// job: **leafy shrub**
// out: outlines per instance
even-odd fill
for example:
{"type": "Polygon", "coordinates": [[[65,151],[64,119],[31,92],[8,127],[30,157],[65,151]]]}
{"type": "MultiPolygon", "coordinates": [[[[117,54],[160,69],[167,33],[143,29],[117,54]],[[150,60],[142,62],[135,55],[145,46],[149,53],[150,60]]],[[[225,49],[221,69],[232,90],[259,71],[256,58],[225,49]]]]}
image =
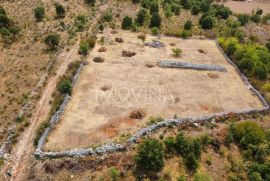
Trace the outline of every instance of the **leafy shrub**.
{"type": "Polygon", "coordinates": [[[49,47],[51,49],[55,49],[59,46],[60,42],[60,36],[57,34],[51,34],[47,36],[44,41],[49,47]]]}
{"type": "Polygon", "coordinates": [[[137,16],[136,21],[138,24],[138,25],[142,26],[144,23],[147,16],[147,9],[143,8],[141,8],[138,12],[137,16]]]}
{"type": "Polygon", "coordinates": [[[144,142],[140,144],[136,155],[135,157],[135,161],[137,166],[137,168],[147,171],[160,171],[164,166],[164,153],[162,144],[158,141],[158,140],[149,138],[145,140],[144,141],[144,142]]]}
{"type": "Polygon", "coordinates": [[[266,47],[270,53],[270,40],[266,45],[266,47]]]}
{"type": "Polygon", "coordinates": [[[194,7],[193,5],[191,9],[192,15],[198,15],[200,12],[200,7],[198,5],[194,5],[194,7]]]}
{"type": "Polygon", "coordinates": [[[6,13],[5,9],[1,6],[0,7],[0,15],[6,15],[6,13]]]}
{"type": "Polygon", "coordinates": [[[266,80],[267,78],[267,69],[265,65],[261,62],[259,62],[259,61],[255,63],[254,66],[254,75],[258,77],[258,78],[262,80],[266,80]]]}
{"type": "Polygon", "coordinates": [[[253,16],[252,14],[250,18],[251,20],[252,21],[255,23],[259,23],[261,20],[261,16],[257,14],[253,14],[253,16]]]}
{"type": "Polygon", "coordinates": [[[191,1],[189,0],[181,0],[181,2],[180,2],[184,9],[190,9],[191,5],[191,1]]]}
{"type": "Polygon", "coordinates": [[[43,6],[39,6],[35,8],[34,11],[35,17],[37,21],[42,21],[43,17],[44,19],[45,13],[45,8],[43,6]]]}
{"type": "Polygon", "coordinates": [[[76,31],[79,31],[80,32],[84,29],[87,22],[88,21],[86,16],[82,15],[78,15],[77,17],[76,15],[75,22],[76,31]]]}
{"type": "Polygon", "coordinates": [[[199,165],[197,160],[196,159],[195,155],[193,153],[189,153],[184,159],[184,163],[185,165],[188,169],[193,171],[197,169],[199,165]]]}
{"type": "Polygon", "coordinates": [[[172,137],[168,137],[164,140],[165,148],[166,152],[169,153],[173,153],[175,145],[175,139],[172,137]]]}
{"type": "Polygon", "coordinates": [[[267,24],[270,20],[270,13],[265,14],[262,18],[262,22],[263,24],[267,24]]]}
{"type": "Polygon", "coordinates": [[[212,17],[209,15],[203,15],[200,19],[199,24],[200,22],[201,27],[204,29],[212,29],[214,25],[214,21],[213,17],[212,17]]]}
{"type": "Polygon", "coordinates": [[[211,177],[209,175],[205,173],[196,173],[194,176],[194,181],[212,181],[211,177]]]}
{"type": "Polygon", "coordinates": [[[80,42],[79,50],[79,54],[86,55],[88,55],[89,48],[89,44],[88,43],[83,41],[84,42],[80,42]]]}
{"type": "Polygon", "coordinates": [[[150,14],[158,13],[159,11],[159,5],[157,1],[152,1],[150,5],[150,14]]]}
{"type": "Polygon", "coordinates": [[[177,181],[187,181],[187,178],[184,176],[179,176],[177,179],[177,181]]]}
{"type": "Polygon", "coordinates": [[[65,16],[65,10],[64,6],[58,3],[56,3],[55,6],[56,13],[58,18],[64,18],[65,16]]]}
{"type": "Polygon", "coordinates": [[[185,22],[184,29],[186,30],[190,30],[191,29],[193,25],[191,20],[189,20],[185,22]]]}
{"type": "Polygon", "coordinates": [[[122,29],[130,29],[132,25],[132,18],[128,16],[125,16],[122,22],[122,29]]]}
{"type": "Polygon", "coordinates": [[[217,5],[216,8],[216,14],[214,14],[218,17],[222,18],[223,19],[227,19],[231,13],[231,12],[229,8],[224,6],[225,5],[217,5]]]}
{"type": "Polygon", "coordinates": [[[110,175],[112,179],[112,181],[117,181],[120,175],[120,174],[117,168],[112,168],[110,171],[110,175]]]}
{"type": "Polygon", "coordinates": [[[151,1],[149,0],[141,0],[141,7],[147,9],[151,8],[150,7],[151,1]]]}
{"type": "Polygon", "coordinates": [[[181,7],[181,6],[175,3],[172,3],[170,7],[171,8],[171,12],[172,12],[176,15],[180,15],[181,7]]]}
{"type": "Polygon", "coordinates": [[[159,14],[157,13],[153,13],[150,21],[150,26],[151,28],[155,27],[159,28],[161,25],[161,18],[159,14]]]}
{"type": "Polygon", "coordinates": [[[266,83],[262,86],[262,90],[267,91],[265,92],[270,92],[270,83],[266,83]]]}
{"type": "Polygon", "coordinates": [[[249,15],[245,14],[241,14],[239,15],[238,16],[238,20],[242,26],[243,26],[248,23],[249,19],[249,15]]]}
{"type": "Polygon", "coordinates": [[[133,4],[140,3],[140,0],[132,0],[133,4]]]}
{"type": "Polygon", "coordinates": [[[175,57],[179,57],[181,55],[182,51],[181,49],[177,48],[173,48],[172,51],[173,52],[175,57]]]}
{"type": "Polygon", "coordinates": [[[186,30],[183,30],[180,34],[181,37],[184,38],[184,39],[189,37],[190,36],[190,32],[186,30]]]}
{"type": "Polygon", "coordinates": [[[113,14],[111,10],[109,10],[105,12],[102,16],[102,20],[106,22],[108,22],[112,21],[113,17],[113,14]]]}
{"type": "Polygon", "coordinates": [[[88,5],[94,6],[96,1],[97,0],[85,0],[84,2],[88,5]]]}
{"type": "Polygon", "coordinates": [[[157,27],[153,27],[152,29],[151,27],[151,33],[154,35],[158,35],[159,33],[159,29],[157,27]]]}
{"type": "Polygon", "coordinates": [[[69,94],[70,96],[72,89],[72,83],[70,79],[65,79],[61,80],[61,81],[58,86],[58,91],[63,94],[69,94]]]}
{"type": "Polygon", "coordinates": [[[233,131],[233,136],[236,140],[243,148],[247,148],[249,144],[253,145],[257,145],[265,140],[265,134],[263,130],[256,122],[247,121],[245,122],[238,123],[233,131]]]}

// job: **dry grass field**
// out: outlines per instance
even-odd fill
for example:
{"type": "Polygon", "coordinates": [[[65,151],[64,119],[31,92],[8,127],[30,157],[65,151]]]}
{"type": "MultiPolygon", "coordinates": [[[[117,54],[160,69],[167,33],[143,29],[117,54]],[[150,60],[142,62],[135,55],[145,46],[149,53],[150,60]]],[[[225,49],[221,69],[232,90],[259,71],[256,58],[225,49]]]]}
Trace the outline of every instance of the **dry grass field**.
{"type": "Polygon", "coordinates": [[[270,1],[268,0],[251,0],[250,2],[246,0],[247,1],[236,1],[230,0],[226,2],[225,1],[224,5],[230,8],[233,12],[240,13],[248,13],[248,14],[252,12],[252,10],[256,11],[257,8],[259,8],[263,10],[265,14],[270,12],[270,1]]]}
{"type": "MultiPolygon", "coordinates": [[[[60,122],[50,136],[46,145],[46,149],[55,151],[69,149],[77,147],[86,147],[105,143],[114,139],[124,134],[132,134],[140,128],[145,126],[150,116],[161,116],[165,118],[171,118],[175,115],[182,117],[191,116],[198,116],[225,111],[233,111],[251,108],[261,108],[263,107],[259,100],[252,94],[244,84],[235,70],[225,59],[217,47],[214,41],[208,40],[194,40],[196,39],[185,40],[169,37],[162,37],[159,39],[167,45],[163,48],[152,48],[144,46],[142,41],[137,38],[139,34],[122,31],[116,34],[112,34],[107,30],[103,35],[105,40],[104,45],[97,45],[88,58],[89,64],[85,66],[76,85],[75,85],[71,101],[68,105],[64,114],[60,122]],[[155,65],[159,60],[180,60],[195,63],[220,65],[226,67],[229,72],[214,72],[190,70],[161,68],[155,65]],[[143,119],[133,119],[129,118],[130,113],[138,109],[143,110],[146,114],[143,119]],[[172,53],[171,49],[176,47],[181,48],[183,52],[180,58],[175,58],[172,53]],[[122,57],[122,50],[134,51],[136,55],[132,57],[122,57]],[[96,57],[100,57],[104,58],[104,62],[99,64],[92,61],[96,57]],[[116,37],[123,37],[124,43],[118,43],[114,41],[116,37]],[[98,49],[102,46],[107,48],[107,52],[99,52],[98,49]],[[203,50],[207,53],[199,53],[199,49],[203,50]],[[175,42],[175,46],[170,45],[175,42]]],[[[157,37],[147,35],[145,41],[151,41],[157,37]]]]}

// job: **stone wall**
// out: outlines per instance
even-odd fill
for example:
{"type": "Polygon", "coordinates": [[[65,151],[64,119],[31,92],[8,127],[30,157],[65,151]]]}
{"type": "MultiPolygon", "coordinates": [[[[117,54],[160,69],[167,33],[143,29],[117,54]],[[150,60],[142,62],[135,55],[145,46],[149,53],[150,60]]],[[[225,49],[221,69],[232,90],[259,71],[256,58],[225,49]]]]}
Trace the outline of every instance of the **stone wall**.
{"type": "MultiPolygon", "coordinates": [[[[87,148],[85,149],[81,148],[63,151],[57,152],[46,152],[41,150],[48,136],[50,131],[58,121],[61,115],[63,114],[65,106],[66,106],[70,98],[69,96],[66,96],[65,100],[61,106],[61,107],[55,114],[52,118],[51,121],[52,124],[45,130],[40,140],[35,152],[35,156],[39,158],[48,158],[71,157],[82,157],[90,155],[100,155],[110,153],[116,151],[120,151],[124,150],[129,146],[130,146],[143,136],[150,134],[155,131],[161,128],[166,127],[173,125],[179,125],[188,121],[191,122],[204,122],[213,120],[218,117],[224,117],[229,116],[232,112],[224,112],[211,114],[206,116],[198,117],[190,117],[175,119],[170,119],[160,122],[154,124],[146,127],[140,130],[130,137],[127,142],[121,145],[121,144],[108,143],[95,148],[87,148]]],[[[228,58],[219,45],[216,41],[218,47],[226,59],[236,70],[241,78],[244,82],[248,89],[254,93],[259,99],[262,103],[265,108],[259,109],[247,109],[240,111],[234,112],[236,115],[240,115],[269,112],[269,105],[263,97],[249,82],[245,75],[243,75],[236,65],[228,58]]],[[[78,70],[73,80],[73,84],[75,84],[78,77],[83,67],[83,64],[78,70]]],[[[215,65],[216,66],[210,66],[210,68],[216,71],[225,71],[223,68],[215,65]]],[[[188,64],[188,66],[193,66],[195,65],[188,64]]],[[[165,63],[164,66],[169,64],[165,63]]],[[[176,64],[172,63],[171,66],[176,64]]],[[[209,68],[209,66],[206,67],[209,68]]]]}
{"type": "Polygon", "coordinates": [[[217,65],[198,64],[191,63],[187,62],[169,61],[164,60],[159,62],[159,66],[163,68],[177,68],[190,69],[199,70],[214,71],[227,72],[227,69],[225,67],[217,65]]]}

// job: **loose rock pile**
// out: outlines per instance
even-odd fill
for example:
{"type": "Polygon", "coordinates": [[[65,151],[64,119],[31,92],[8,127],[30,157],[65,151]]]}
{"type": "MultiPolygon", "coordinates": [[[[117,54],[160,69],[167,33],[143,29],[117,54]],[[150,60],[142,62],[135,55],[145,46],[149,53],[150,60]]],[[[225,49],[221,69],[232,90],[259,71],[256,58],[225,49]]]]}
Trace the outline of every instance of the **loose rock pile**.
{"type": "Polygon", "coordinates": [[[151,41],[153,42],[147,42],[143,44],[146,46],[147,46],[155,48],[160,48],[165,47],[165,44],[163,42],[156,40],[151,41]]]}
{"type": "Polygon", "coordinates": [[[195,64],[187,62],[168,61],[160,61],[159,64],[160,67],[167,68],[181,68],[188,69],[201,70],[214,71],[227,72],[227,69],[225,67],[217,65],[213,65],[199,64],[195,64]]]}

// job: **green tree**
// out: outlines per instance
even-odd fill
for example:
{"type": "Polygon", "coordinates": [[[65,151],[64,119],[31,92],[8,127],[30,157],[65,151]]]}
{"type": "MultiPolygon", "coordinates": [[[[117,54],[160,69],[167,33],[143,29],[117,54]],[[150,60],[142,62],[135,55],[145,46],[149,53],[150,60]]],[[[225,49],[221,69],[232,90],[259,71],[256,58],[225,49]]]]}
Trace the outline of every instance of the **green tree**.
{"type": "Polygon", "coordinates": [[[267,78],[267,69],[265,65],[261,62],[259,62],[259,61],[255,63],[254,66],[254,75],[258,77],[258,78],[262,80],[266,80],[267,78]]]}
{"type": "Polygon", "coordinates": [[[117,181],[120,175],[119,171],[117,170],[119,169],[113,168],[110,170],[110,176],[111,174],[112,181],[117,181]]]}
{"type": "Polygon", "coordinates": [[[141,3],[140,2],[140,0],[132,0],[133,4],[141,3]]]}
{"type": "Polygon", "coordinates": [[[88,52],[90,48],[89,49],[89,44],[86,42],[81,42],[80,45],[79,49],[79,53],[83,55],[88,55],[88,52]]]}
{"type": "Polygon", "coordinates": [[[214,25],[214,21],[213,17],[212,17],[209,15],[203,15],[200,19],[200,21],[199,21],[202,28],[205,29],[212,29],[214,25]]]}
{"type": "Polygon", "coordinates": [[[45,13],[45,8],[43,6],[39,6],[35,8],[34,11],[35,17],[37,21],[42,21],[43,17],[44,19],[45,13]]]}
{"type": "Polygon", "coordinates": [[[159,28],[161,25],[161,20],[162,22],[160,15],[157,13],[153,13],[150,21],[150,26],[151,28],[155,27],[159,28]]]}
{"type": "Polygon", "coordinates": [[[252,14],[250,18],[251,20],[252,21],[255,23],[259,23],[261,20],[261,16],[257,14],[253,14],[253,16],[252,14]]]}
{"type": "Polygon", "coordinates": [[[141,26],[144,25],[145,20],[147,15],[147,9],[143,8],[141,8],[138,12],[136,20],[137,24],[141,26]]]}
{"type": "Polygon", "coordinates": [[[133,21],[132,23],[132,18],[128,16],[125,16],[122,21],[122,29],[130,29],[132,25],[133,21]]]}
{"type": "Polygon", "coordinates": [[[56,3],[55,6],[56,13],[58,18],[64,18],[65,16],[65,10],[64,6],[58,3],[56,3]]]}
{"type": "Polygon", "coordinates": [[[72,89],[72,84],[70,79],[66,79],[66,78],[64,79],[59,83],[58,88],[59,92],[63,94],[69,94],[70,96],[72,89]]]}
{"type": "Polygon", "coordinates": [[[159,29],[157,27],[153,27],[152,29],[151,27],[151,33],[154,35],[158,35],[159,33],[159,29]]]}
{"type": "Polygon", "coordinates": [[[188,169],[193,171],[197,169],[199,165],[197,160],[196,159],[195,155],[193,153],[189,153],[184,159],[184,161],[185,165],[188,169]]]}
{"type": "Polygon", "coordinates": [[[1,6],[0,7],[0,15],[6,15],[6,13],[5,9],[1,6]]]}
{"type": "Polygon", "coordinates": [[[216,8],[216,14],[214,14],[218,17],[222,18],[223,19],[227,19],[231,13],[231,12],[229,8],[224,6],[225,5],[218,5],[216,8]]]}
{"type": "Polygon", "coordinates": [[[266,47],[270,53],[270,40],[267,44],[266,42],[266,47]]]}
{"type": "Polygon", "coordinates": [[[191,9],[192,15],[198,15],[200,12],[200,7],[198,5],[194,5],[194,7],[193,5],[191,9]]]}
{"type": "Polygon", "coordinates": [[[12,21],[4,14],[0,14],[0,28],[9,28],[11,25],[12,21]]]}
{"type": "Polygon", "coordinates": [[[187,20],[185,23],[184,28],[186,30],[190,30],[191,29],[193,25],[191,20],[187,20]]]}
{"type": "Polygon", "coordinates": [[[188,140],[185,136],[183,132],[181,132],[176,135],[176,139],[175,142],[176,140],[175,147],[176,151],[182,155],[183,156],[187,154],[189,149],[188,146],[188,140]]]}
{"type": "Polygon", "coordinates": [[[162,144],[158,141],[159,140],[149,138],[145,140],[144,141],[144,142],[140,144],[136,155],[135,157],[135,161],[137,166],[137,168],[147,171],[154,171],[159,172],[164,166],[164,152],[162,144]]]}
{"type": "Polygon", "coordinates": [[[159,5],[157,1],[152,1],[150,5],[150,14],[157,13],[159,12],[159,5]]]}
{"type": "Polygon", "coordinates": [[[59,46],[60,42],[60,36],[57,34],[51,34],[47,36],[44,41],[49,47],[51,49],[55,49],[59,46]]]}
{"type": "Polygon", "coordinates": [[[249,15],[245,14],[242,14],[238,15],[238,20],[242,26],[243,26],[249,22],[249,15]]]}
{"type": "Polygon", "coordinates": [[[97,0],[85,0],[85,3],[88,5],[94,6],[96,1],[97,0]]]}
{"type": "Polygon", "coordinates": [[[211,177],[207,174],[203,173],[196,173],[194,176],[194,181],[212,181],[211,177]]]}
{"type": "Polygon", "coordinates": [[[174,138],[170,136],[171,137],[167,137],[164,141],[165,147],[166,152],[169,153],[173,153],[175,145],[175,139],[174,138]]]}

